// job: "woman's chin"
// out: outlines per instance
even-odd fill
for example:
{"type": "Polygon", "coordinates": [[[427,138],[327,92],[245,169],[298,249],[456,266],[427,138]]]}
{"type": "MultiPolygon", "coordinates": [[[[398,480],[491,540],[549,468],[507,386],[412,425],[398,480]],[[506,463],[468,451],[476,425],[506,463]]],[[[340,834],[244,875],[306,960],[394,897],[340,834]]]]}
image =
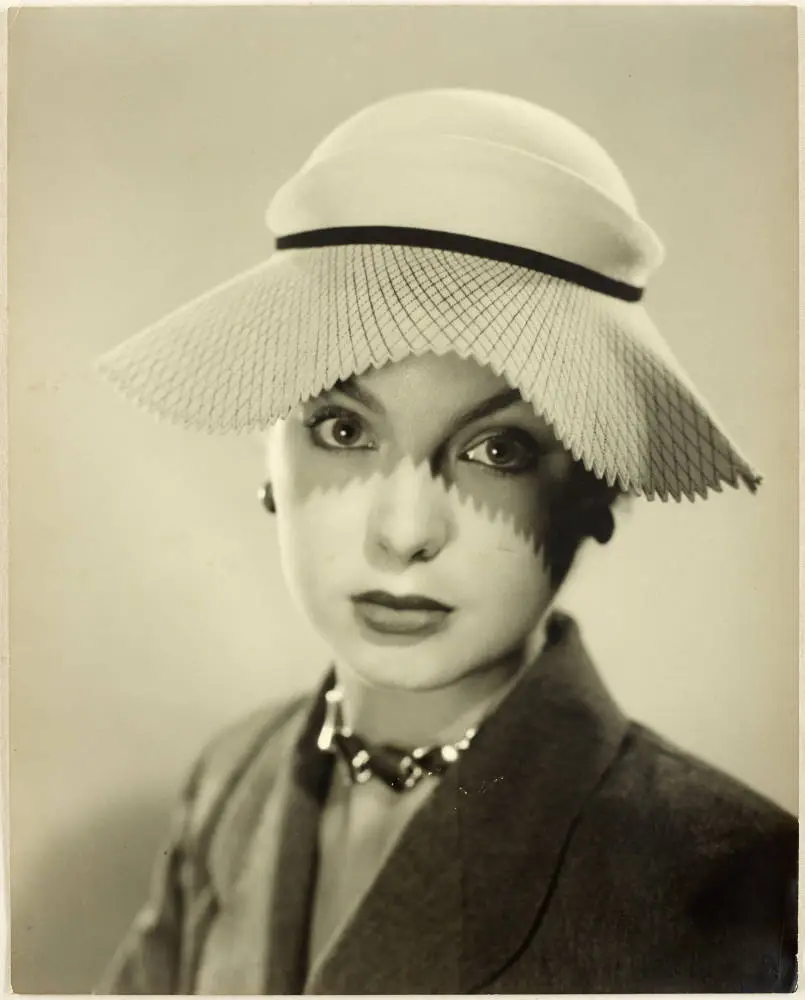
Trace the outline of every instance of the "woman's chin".
{"type": "Polygon", "coordinates": [[[461,669],[453,673],[443,670],[432,670],[425,666],[414,667],[403,664],[360,664],[351,668],[364,684],[370,687],[409,692],[425,692],[441,690],[459,682],[463,676],[461,669]]]}
{"type": "Polygon", "coordinates": [[[477,650],[474,655],[466,649],[452,648],[449,643],[428,642],[424,639],[416,643],[408,637],[397,643],[390,640],[379,643],[355,643],[341,660],[363,683],[372,686],[414,692],[434,691],[450,687],[469,677],[483,672],[483,667],[477,663],[477,650]]]}

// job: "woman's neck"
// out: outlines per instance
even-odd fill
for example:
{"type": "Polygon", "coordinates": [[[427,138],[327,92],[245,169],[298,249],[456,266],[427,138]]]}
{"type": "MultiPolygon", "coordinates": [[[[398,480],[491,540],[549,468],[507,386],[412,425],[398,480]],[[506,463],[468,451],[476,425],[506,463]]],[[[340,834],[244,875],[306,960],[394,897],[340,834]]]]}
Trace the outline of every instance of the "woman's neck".
{"type": "Polygon", "coordinates": [[[514,684],[525,666],[532,662],[544,643],[544,630],[541,626],[521,647],[494,664],[465,676],[455,683],[440,689],[417,691],[379,687],[368,683],[346,664],[336,664],[337,681],[342,690],[345,722],[354,732],[370,742],[394,745],[403,748],[438,745],[456,742],[462,738],[468,728],[476,726],[497,706],[514,684]]]}

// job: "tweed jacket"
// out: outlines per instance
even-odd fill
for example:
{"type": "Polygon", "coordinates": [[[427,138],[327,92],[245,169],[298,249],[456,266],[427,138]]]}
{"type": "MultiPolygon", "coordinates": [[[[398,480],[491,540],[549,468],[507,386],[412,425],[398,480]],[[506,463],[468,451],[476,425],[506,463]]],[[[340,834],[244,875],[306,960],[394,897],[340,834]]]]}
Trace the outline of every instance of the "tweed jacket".
{"type": "Polygon", "coordinates": [[[103,991],[130,994],[282,994],[749,992],[789,991],[795,987],[797,822],[778,807],[623,716],[596,674],[572,618],[556,614],[551,623],[548,646],[413,819],[325,961],[307,979],[306,940],[316,868],[318,815],[327,787],[330,757],[314,749],[322,709],[320,696],[254,715],[217,738],[202,756],[185,791],[167,850],[155,875],[153,894],[113,963],[103,991]]]}

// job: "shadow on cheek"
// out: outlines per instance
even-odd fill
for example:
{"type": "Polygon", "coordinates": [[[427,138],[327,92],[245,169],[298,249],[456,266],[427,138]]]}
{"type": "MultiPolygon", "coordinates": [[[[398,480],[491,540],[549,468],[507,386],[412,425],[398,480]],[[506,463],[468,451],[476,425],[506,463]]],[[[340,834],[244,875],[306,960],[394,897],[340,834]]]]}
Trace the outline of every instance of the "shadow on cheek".
{"type": "Polygon", "coordinates": [[[424,532],[433,524],[446,523],[456,532],[485,532],[497,548],[527,545],[536,553],[543,547],[552,477],[540,470],[519,474],[504,474],[467,462],[459,463],[452,481],[440,473],[434,473],[426,462],[416,463],[408,457],[394,460],[380,458],[376,452],[327,453],[310,461],[298,460],[286,475],[286,491],[295,506],[321,505],[322,516],[327,517],[329,501],[339,497],[339,507],[348,517],[362,511],[368,520],[374,516],[421,518],[424,532]]]}

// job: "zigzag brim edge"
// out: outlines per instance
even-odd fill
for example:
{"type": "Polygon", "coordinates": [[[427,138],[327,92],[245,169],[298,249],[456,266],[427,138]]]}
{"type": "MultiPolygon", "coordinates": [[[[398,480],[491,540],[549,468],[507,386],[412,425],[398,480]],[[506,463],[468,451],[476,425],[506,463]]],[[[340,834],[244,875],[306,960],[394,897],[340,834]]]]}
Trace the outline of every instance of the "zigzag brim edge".
{"type": "Polygon", "coordinates": [[[98,359],[97,368],[127,399],[162,419],[206,433],[261,432],[300,403],[342,380],[413,354],[453,352],[491,367],[521,392],[578,462],[622,491],[655,499],[690,499],[743,483],[754,493],[762,479],[729,438],[662,339],[641,304],[627,303],[528,269],[453,252],[412,247],[356,246],[278,252],[266,261],[187,304],[98,359]]]}

